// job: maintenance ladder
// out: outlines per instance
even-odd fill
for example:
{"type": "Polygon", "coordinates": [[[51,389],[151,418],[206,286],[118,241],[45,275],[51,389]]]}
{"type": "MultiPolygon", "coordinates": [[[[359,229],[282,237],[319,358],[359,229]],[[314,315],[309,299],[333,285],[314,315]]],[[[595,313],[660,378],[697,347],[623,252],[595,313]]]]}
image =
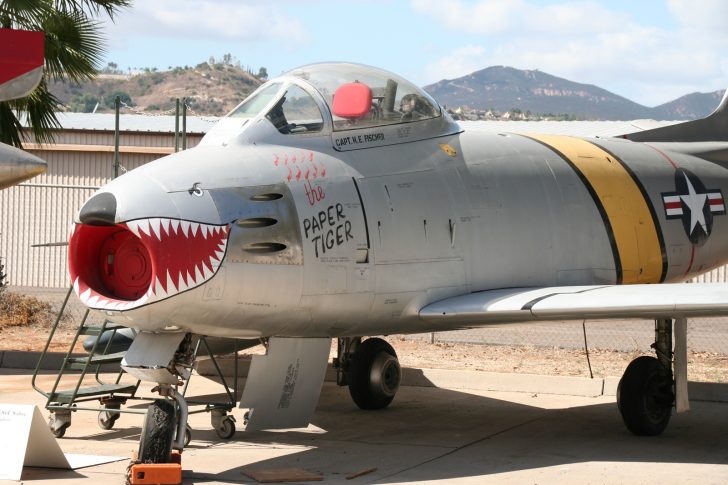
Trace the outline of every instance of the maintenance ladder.
{"type": "Polygon", "coordinates": [[[125,327],[105,321],[100,325],[87,324],[89,310],[86,310],[74,337],[66,353],[51,391],[44,391],[36,384],[36,380],[66,309],[72,288],[68,292],[52,327],[48,339],[36,365],[32,379],[33,388],[47,398],[45,407],[52,413],[49,425],[55,437],[62,437],[71,423],[71,413],[78,410],[99,411],[98,423],[103,429],[111,429],[118,418],[120,412],[143,414],[144,410],[120,410],[121,405],[125,404],[128,399],[134,399],[140,383],[137,379],[135,383],[122,383],[122,378],[125,373],[120,365],[125,352],[109,353],[117,330],[125,327]],[[72,353],[81,337],[96,336],[93,346],[87,355],[77,356],[72,353]],[[60,389],[63,376],[74,375],[78,377],[70,387],[60,389]],[[110,370],[117,374],[110,382],[102,379],[101,372],[110,370]],[[78,406],[84,403],[98,400],[103,407],[78,406]],[[93,385],[84,385],[84,379],[93,371],[93,385]],[[102,334],[111,332],[105,345],[100,345],[102,334]]]}
{"type": "MultiPolygon", "coordinates": [[[[110,353],[117,330],[125,327],[105,320],[101,325],[86,324],[90,311],[86,310],[75,335],[65,355],[51,390],[46,392],[35,383],[66,309],[73,288],[69,288],[35,368],[32,379],[32,387],[47,398],[45,408],[51,412],[49,427],[57,438],[63,437],[71,422],[72,413],[78,411],[98,411],[98,425],[105,430],[111,430],[121,413],[146,414],[146,409],[120,408],[129,400],[152,401],[157,397],[141,397],[136,395],[140,385],[140,380],[121,382],[126,372],[120,366],[126,351],[110,353]],[[96,336],[95,342],[87,355],[74,355],[73,351],[82,336],[96,336]],[[70,387],[59,390],[63,377],[73,372],[78,372],[76,381],[70,387]],[[111,371],[116,374],[111,382],[102,380],[101,373],[111,371]],[[93,384],[84,386],[84,380],[93,372],[93,384]],[[107,332],[111,332],[105,344],[100,346],[101,338],[107,332]],[[98,401],[100,406],[82,405],[91,401],[98,401]]],[[[236,345],[234,362],[233,385],[229,386],[205,337],[201,336],[194,350],[195,358],[201,346],[205,348],[226,394],[226,401],[220,402],[186,399],[188,406],[201,406],[199,410],[190,410],[189,414],[210,412],[213,429],[220,438],[229,439],[235,432],[235,418],[229,414],[236,406],[236,397],[238,393],[238,358],[236,345]]],[[[187,426],[185,437],[185,447],[191,438],[191,428],[187,426]]],[[[186,396],[190,382],[188,378],[181,394],[186,396]]]]}

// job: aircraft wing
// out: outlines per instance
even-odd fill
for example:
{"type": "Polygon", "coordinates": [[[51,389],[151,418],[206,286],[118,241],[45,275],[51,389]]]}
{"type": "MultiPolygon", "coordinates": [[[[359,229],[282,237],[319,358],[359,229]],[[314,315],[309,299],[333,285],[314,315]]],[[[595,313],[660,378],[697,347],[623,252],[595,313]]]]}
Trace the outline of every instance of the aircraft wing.
{"type": "Polygon", "coordinates": [[[484,325],[488,324],[561,320],[663,318],[722,316],[728,315],[728,283],[677,283],[673,284],[653,284],[590,286],[577,286],[499,289],[472,293],[449,298],[432,303],[422,308],[419,313],[420,317],[427,320],[437,320],[453,325],[484,325]]]}

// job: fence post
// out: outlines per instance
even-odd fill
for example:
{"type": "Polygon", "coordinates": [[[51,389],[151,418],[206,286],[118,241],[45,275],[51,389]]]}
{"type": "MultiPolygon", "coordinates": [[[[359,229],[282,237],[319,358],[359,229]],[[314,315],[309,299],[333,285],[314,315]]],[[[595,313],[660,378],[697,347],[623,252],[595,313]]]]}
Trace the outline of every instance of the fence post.
{"type": "Polygon", "coordinates": [[[182,98],[182,150],[187,150],[186,127],[186,118],[187,114],[186,97],[182,98]]]}
{"type": "Polygon", "coordinates": [[[179,126],[180,106],[180,102],[179,98],[176,98],[175,119],[175,152],[179,152],[179,126]]]}
{"type": "Polygon", "coordinates": [[[116,96],[114,101],[115,105],[115,122],[114,145],[114,155],[113,174],[113,178],[117,178],[119,174],[119,168],[120,164],[119,159],[119,146],[120,128],[119,124],[120,112],[120,97],[116,96]]]}

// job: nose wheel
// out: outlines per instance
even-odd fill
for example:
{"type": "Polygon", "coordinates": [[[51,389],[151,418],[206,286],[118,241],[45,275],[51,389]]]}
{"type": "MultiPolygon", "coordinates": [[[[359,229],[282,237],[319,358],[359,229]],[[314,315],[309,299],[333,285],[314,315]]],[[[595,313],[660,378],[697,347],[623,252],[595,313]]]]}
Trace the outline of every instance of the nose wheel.
{"type": "Polygon", "coordinates": [[[138,460],[142,463],[168,463],[170,460],[174,435],[177,427],[176,411],[174,402],[166,399],[157,399],[148,407],[141,433],[138,455],[138,460]]]}

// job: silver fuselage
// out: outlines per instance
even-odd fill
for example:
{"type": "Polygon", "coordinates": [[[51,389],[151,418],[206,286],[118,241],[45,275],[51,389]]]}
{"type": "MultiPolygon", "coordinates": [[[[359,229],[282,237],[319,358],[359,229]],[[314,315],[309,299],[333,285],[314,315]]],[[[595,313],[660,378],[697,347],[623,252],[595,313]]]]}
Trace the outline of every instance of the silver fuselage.
{"type": "Polygon", "coordinates": [[[254,120],[241,134],[221,143],[216,141],[164,158],[124,175],[101,190],[117,196],[117,222],[153,218],[181,219],[231,227],[224,255],[213,276],[200,285],[130,310],[102,309],[113,321],[145,330],[179,329],[199,334],[245,338],[273,336],[348,336],[423,332],[450,329],[418,318],[419,309],[442,298],[483,290],[514,287],[676,282],[728,262],[728,221],[718,209],[703,222],[710,237],[691,242],[685,225],[702,223],[673,217],[665,207],[676,188],[676,169],[686,170],[704,184],[703,192],[728,193],[728,170],[715,163],[670,151],[669,146],[653,146],[616,139],[541,138],[522,135],[462,131],[445,117],[446,134],[387,144],[374,136],[383,130],[370,131],[371,146],[341,146],[342,133],[298,137],[280,134],[263,120],[254,120]],[[604,155],[605,159],[594,166],[593,159],[604,155]]]}

